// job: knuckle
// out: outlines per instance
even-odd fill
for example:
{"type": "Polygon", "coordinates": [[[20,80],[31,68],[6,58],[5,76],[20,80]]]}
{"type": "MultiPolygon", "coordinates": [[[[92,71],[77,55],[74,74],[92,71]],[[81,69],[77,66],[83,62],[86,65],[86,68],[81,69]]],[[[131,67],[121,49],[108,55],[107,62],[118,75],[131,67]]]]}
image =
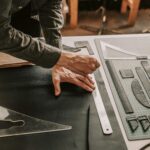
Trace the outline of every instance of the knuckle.
{"type": "Polygon", "coordinates": [[[91,63],[91,68],[94,69],[96,68],[96,66],[94,62],[92,65],[91,63]]]}
{"type": "Polygon", "coordinates": [[[89,58],[90,63],[93,63],[94,62],[94,58],[92,57],[89,58]]]}

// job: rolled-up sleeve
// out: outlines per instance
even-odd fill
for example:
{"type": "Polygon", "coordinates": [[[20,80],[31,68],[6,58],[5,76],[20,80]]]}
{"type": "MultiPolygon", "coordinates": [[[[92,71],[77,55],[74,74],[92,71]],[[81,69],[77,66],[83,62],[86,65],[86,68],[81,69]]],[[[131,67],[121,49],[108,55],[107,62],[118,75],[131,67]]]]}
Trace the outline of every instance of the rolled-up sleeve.
{"type": "Polygon", "coordinates": [[[43,67],[50,68],[54,66],[57,62],[61,54],[61,50],[57,48],[53,47],[35,39],[34,39],[30,36],[25,34],[20,31],[17,30],[10,25],[10,11],[11,5],[10,7],[11,0],[0,0],[1,4],[3,4],[1,8],[0,9],[0,51],[11,55],[17,57],[31,62],[35,64],[43,67]]]}

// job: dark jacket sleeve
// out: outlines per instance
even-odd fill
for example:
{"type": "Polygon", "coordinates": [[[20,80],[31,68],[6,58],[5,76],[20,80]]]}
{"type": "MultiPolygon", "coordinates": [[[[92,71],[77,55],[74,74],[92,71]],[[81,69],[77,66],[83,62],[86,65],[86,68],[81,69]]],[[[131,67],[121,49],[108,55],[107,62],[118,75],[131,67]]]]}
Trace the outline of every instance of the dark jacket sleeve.
{"type": "Polygon", "coordinates": [[[61,35],[61,34],[60,30],[62,29],[64,22],[62,12],[62,0],[46,0],[45,4],[40,7],[39,10],[39,15],[40,23],[42,27],[45,38],[47,43],[54,46],[61,48],[62,48],[61,35]]]}
{"type": "Polygon", "coordinates": [[[11,13],[11,9],[10,9],[12,4],[11,3],[12,0],[0,0],[1,7],[0,8],[0,51],[11,55],[19,58],[27,60],[35,64],[39,65],[43,67],[49,68],[56,64],[61,54],[61,50],[56,48],[34,39],[30,36],[23,33],[17,30],[10,25],[11,13]]]}

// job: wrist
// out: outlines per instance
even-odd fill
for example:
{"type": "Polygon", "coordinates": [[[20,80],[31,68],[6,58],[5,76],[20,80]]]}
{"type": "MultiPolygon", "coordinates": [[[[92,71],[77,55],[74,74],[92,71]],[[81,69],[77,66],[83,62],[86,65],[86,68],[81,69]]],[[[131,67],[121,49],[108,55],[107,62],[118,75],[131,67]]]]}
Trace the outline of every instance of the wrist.
{"type": "Polygon", "coordinates": [[[62,65],[60,66],[68,67],[69,65],[69,64],[74,56],[75,55],[69,52],[66,52],[62,51],[61,55],[56,65],[62,65]]]}

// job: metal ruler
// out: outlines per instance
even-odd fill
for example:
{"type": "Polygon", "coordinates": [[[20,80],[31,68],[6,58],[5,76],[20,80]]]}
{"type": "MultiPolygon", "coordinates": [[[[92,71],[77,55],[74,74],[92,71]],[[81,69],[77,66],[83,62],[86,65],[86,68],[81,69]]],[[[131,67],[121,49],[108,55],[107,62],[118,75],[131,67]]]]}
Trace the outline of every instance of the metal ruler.
{"type": "Polygon", "coordinates": [[[100,93],[96,80],[94,76],[94,73],[92,76],[93,80],[95,83],[95,87],[96,87],[92,94],[94,99],[95,104],[98,114],[100,122],[102,127],[103,133],[108,135],[113,133],[113,132],[110,122],[108,118],[108,116],[103,103],[101,94],[100,93]]]}
{"type": "MultiPolygon", "coordinates": [[[[103,103],[103,100],[101,99],[105,98],[101,96],[96,80],[94,74],[92,74],[92,78],[95,83],[95,87],[96,87],[93,93],[92,93],[95,104],[98,114],[100,122],[102,127],[103,133],[107,135],[112,134],[113,131],[109,120],[108,117],[108,116],[103,103]]],[[[94,55],[94,52],[91,47],[89,42],[88,41],[84,42],[86,41],[76,41],[75,44],[76,47],[81,47],[79,48],[86,47],[89,54],[90,55],[94,55]]],[[[95,73],[97,73],[99,78],[100,78],[100,70],[99,70],[95,73]]],[[[103,84],[105,87],[104,81],[103,84]]]]}

